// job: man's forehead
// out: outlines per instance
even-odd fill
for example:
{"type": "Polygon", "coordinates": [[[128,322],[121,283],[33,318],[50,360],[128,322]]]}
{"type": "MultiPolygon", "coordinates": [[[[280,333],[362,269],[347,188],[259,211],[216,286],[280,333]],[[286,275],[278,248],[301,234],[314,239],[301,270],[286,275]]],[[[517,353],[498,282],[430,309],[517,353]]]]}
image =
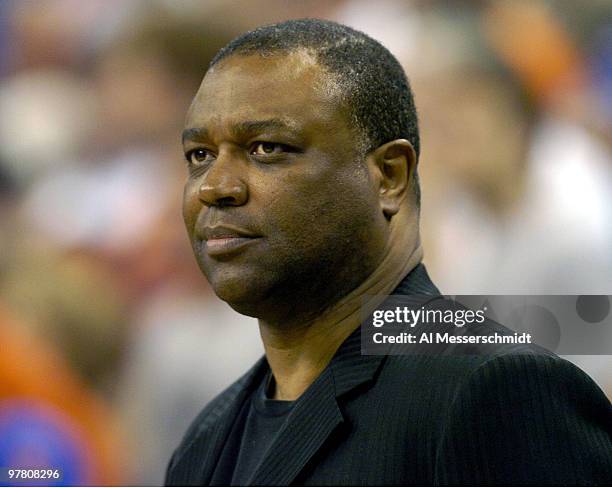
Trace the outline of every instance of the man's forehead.
{"type": "Polygon", "coordinates": [[[275,76],[284,77],[288,79],[296,79],[306,76],[315,76],[326,72],[325,68],[320,64],[314,52],[306,49],[295,49],[297,50],[265,53],[235,53],[221,60],[208,70],[204,79],[216,76],[220,74],[253,76],[252,73],[273,72],[275,76]]]}
{"type": "Polygon", "coordinates": [[[298,51],[287,54],[275,54],[266,58],[258,54],[244,55],[233,55],[221,61],[206,74],[190,108],[188,115],[188,125],[194,125],[216,117],[227,116],[238,119],[245,118],[250,120],[269,119],[292,119],[299,118],[309,112],[336,111],[338,98],[333,77],[316,60],[309,52],[298,51]]]}

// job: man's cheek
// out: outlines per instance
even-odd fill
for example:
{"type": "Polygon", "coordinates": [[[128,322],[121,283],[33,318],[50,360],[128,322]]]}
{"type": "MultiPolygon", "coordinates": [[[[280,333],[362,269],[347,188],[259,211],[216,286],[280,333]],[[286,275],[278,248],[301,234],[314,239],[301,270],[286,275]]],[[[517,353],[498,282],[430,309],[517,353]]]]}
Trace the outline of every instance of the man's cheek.
{"type": "Polygon", "coordinates": [[[188,232],[191,235],[193,231],[197,218],[202,207],[202,204],[199,199],[196,191],[193,185],[188,183],[185,187],[183,195],[182,216],[188,232]]]}

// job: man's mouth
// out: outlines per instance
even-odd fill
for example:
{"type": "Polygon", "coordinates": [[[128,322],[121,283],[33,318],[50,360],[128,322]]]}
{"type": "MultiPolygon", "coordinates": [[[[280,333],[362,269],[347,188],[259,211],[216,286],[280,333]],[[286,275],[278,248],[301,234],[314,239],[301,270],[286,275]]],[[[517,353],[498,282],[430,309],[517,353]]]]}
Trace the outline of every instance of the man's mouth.
{"type": "Polygon", "coordinates": [[[209,256],[220,256],[226,254],[236,253],[256,241],[261,237],[251,232],[241,228],[223,224],[225,225],[206,226],[201,228],[198,233],[203,240],[204,249],[209,256]]]}
{"type": "Polygon", "coordinates": [[[236,252],[257,240],[259,238],[230,237],[224,237],[220,238],[208,239],[205,245],[206,252],[211,256],[216,256],[236,252]]]}

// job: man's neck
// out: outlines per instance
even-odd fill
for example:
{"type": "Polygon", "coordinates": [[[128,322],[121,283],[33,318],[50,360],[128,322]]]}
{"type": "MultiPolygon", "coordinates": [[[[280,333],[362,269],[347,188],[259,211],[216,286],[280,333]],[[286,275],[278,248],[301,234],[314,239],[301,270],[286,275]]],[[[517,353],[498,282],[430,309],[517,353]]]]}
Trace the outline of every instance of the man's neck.
{"type": "MultiPolygon", "coordinates": [[[[295,400],[311,385],[330,362],[338,348],[344,341],[361,323],[363,296],[382,296],[389,295],[409,272],[418,265],[422,258],[422,248],[411,232],[401,229],[392,229],[392,245],[378,266],[364,282],[314,320],[296,327],[282,328],[271,326],[263,321],[259,321],[261,335],[267,358],[275,380],[274,399],[295,400]],[[406,249],[412,249],[412,253],[406,253],[406,249]]],[[[372,309],[379,304],[373,302],[372,309]]]]}

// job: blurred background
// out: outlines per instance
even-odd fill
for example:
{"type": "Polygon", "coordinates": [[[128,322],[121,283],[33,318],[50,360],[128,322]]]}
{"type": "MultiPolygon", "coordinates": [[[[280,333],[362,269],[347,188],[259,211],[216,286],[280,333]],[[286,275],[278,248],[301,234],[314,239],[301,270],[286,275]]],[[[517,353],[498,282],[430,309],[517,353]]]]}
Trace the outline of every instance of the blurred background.
{"type": "MultiPolygon", "coordinates": [[[[256,322],[235,313],[213,295],[193,260],[180,215],[181,190],[186,173],[178,140],[185,112],[214,53],[234,36],[258,25],[292,18],[315,17],[332,19],[365,31],[386,45],[402,61],[414,90],[420,117],[423,150],[419,167],[423,196],[422,219],[425,261],[435,282],[445,293],[612,294],[612,4],[609,0],[417,1],[358,0],[256,1],[69,0],[13,1],[0,1],[0,466],[46,465],[63,468],[63,484],[161,484],[167,461],[190,421],[206,402],[249,367],[262,353],[256,322]]],[[[612,358],[605,356],[570,357],[592,376],[612,398],[612,358]]]]}

